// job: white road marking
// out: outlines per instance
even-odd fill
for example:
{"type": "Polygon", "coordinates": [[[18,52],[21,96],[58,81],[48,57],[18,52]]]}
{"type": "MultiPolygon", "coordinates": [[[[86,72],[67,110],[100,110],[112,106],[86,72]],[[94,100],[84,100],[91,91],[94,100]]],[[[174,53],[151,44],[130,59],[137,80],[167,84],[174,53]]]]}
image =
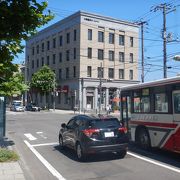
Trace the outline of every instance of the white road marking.
{"type": "Polygon", "coordinates": [[[30,143],[25,140],[24,141],[24,142],[29,148],[36,156],[43,164],[53,175],[54,176],[59,180],[66,180],[52,165],[37,151],[36,150],[30,143]]]}
{"type": "Polygon", "coordinates": [[[38,139],[32,135],[33,134],[27,133],[25,134],[24,135],[31,141],[38,139]]]}
{"type": "Polygon", "coordinates": [[[31,146],[35,147],[46,146],[58,145],[58,142],[54,142],[53,143],[49,143],[39,144],[35,144],[31,146]]]}
{"type": "Polygon", "coordinates": [[[131,152],[128,152],[126,153],[134,157],[145,161],[156,165],[162,167],[166,168],[167,169],[172,170],[172,171],[180,173],[180,169],[178,168],[173,167],[165,164],[158,161],[157,161],[147,158],[143,156],[141,156],[131,152]]]}
{"type": "Polygon", "coordinates": [[[36,132],[38,135],[45,139],[47,139],[47,137],[43,135],[43,132],[36,132]]]}

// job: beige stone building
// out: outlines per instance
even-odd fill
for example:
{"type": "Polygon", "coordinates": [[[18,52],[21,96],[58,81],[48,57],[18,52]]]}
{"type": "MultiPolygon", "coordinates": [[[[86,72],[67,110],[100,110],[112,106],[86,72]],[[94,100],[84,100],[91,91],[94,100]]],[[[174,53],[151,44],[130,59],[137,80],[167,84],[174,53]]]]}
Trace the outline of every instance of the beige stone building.
{"type": "MultiPolygon", "coordinates": [[[[81,111],[86,110],[92,110],[105,109],[108,105],[113,103],[113,98],[118,96],[120,88],[125,85],[138,83],[138,55],[139,27],[133,23],[95,14],[80,11],[56,23],[41,31],[26,42],[26,80],[30,81],[33,74],[45,64],[52,68],[56,74],[56,80],[57,82],[55,104],[56,108],[61,109],[72,109],[77,106],[81,111]],[[101,98],[101,106],[99,104],[101,98]]],[[[51,94],[47,97],[42,97],[42,95],[38,93],[31,93],[33,99],[38,105],[43,106],[45,101],[49,98],[52,107],[53,99],[51,94]]]]}

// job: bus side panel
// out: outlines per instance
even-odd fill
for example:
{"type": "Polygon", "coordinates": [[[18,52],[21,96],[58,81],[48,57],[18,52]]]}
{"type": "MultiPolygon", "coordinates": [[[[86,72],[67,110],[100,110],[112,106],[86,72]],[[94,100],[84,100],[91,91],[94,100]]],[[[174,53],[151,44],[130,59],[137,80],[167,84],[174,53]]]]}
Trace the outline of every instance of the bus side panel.
{"type": "MultiPolygon", "coordinates": [[[[132,114],[131,120],[129,121],[132,141],[135,141],[135,135],[138,127],[140,126],[146,128],[147,132],[148,131],[152,147],[164,148],[164,147],[166,143],[170,138],[174,132],[177,126],[177,124],[174,124],[173,121],[173,115],[169,114],[132,114]]],[[[168,149],[172,150],[173,148],[173,139],[172,142],[171,143],[171,139],[168,144],[168,149]]]]}
{"type": "Polygon", "coordinates": [[[174,151],[180,152],[180,128],[179,125],[175,133],[173,134],[172,134],[163,147],[164,149],[174,151]]]}
{"type": "Polygon", "coordinates": [[[180,125],[176,133],[175,134],[175,150],[179,152],[180,152],[180,125]]]}

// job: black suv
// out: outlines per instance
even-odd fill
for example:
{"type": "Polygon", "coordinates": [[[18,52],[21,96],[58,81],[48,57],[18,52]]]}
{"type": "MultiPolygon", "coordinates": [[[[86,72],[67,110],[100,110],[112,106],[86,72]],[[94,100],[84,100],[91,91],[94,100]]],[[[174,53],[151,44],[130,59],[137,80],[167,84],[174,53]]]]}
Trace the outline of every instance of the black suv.
{"type": "Polygon", "coordinates": [[[39,107],[32,103],[29,103],[26,107],[26,111],[40,111],[40,107],[39,107]]]}
{"type": "Polygon", "coordinates": [[[110,116],[96,116],[78,115],[71,118],[67,124],[64,124],[66,123],[61,124],[61,128],[59,132],[59,145],[61,150],[65,146],[69,147],[75,150],[77,155],[78,160],[84,160],[88,153],[89,154],[107,152],[116,152],[119,157],[122,158],[126,155],[128,143],[127,129],[123,126],[117,118],[110,116]]]}

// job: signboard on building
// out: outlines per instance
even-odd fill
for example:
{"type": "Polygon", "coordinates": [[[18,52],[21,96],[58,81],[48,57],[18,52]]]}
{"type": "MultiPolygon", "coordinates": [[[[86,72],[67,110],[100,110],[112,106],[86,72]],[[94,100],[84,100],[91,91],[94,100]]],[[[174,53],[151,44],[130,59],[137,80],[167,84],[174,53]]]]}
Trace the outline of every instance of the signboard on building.
{"type": "Polygon", "coordinates": [[[6,105],[5,101],[5,97],[0,96],[0,138],[4,137],[5,135],[5,103],[6,105]]]}

